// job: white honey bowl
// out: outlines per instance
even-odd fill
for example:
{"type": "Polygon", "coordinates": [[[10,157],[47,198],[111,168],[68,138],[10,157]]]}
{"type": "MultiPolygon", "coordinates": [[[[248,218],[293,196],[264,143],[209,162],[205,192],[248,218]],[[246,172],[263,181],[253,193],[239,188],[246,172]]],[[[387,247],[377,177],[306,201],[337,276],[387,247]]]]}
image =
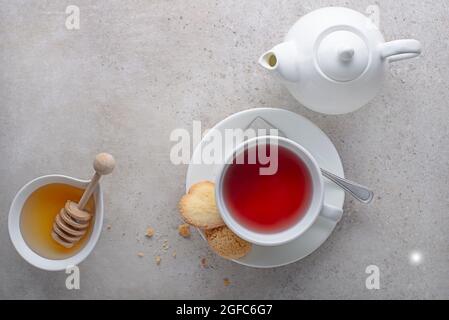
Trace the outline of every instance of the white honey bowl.
{"type": "Polygon", "coordinates": [[[25,184],[17,193],[12,202],[9,213],[8,220],[8,228],[10,237],[13,244],[18,253],[29,263],[34,266],[43,270],[54,271],[64,270],[68,267],[77,265],[83,261],[93,250],[99,238],[103,224],[104,211],[102,190],[100,184],[97,185],[93,194],[95,203],[95,215],[91,233],[88,240],[82,249],[69,258],[58,260],[54,260],[45,258],[39,255],[28,246],[23,237],[20,226],[20,220],[23,206],[30,195],[38,189],[46,185],[56,183],[66,184],[78,188],[85,189],[90,181],[82,180],[62,175],[54,175],[48,175],[39,177],[25,184]]]}

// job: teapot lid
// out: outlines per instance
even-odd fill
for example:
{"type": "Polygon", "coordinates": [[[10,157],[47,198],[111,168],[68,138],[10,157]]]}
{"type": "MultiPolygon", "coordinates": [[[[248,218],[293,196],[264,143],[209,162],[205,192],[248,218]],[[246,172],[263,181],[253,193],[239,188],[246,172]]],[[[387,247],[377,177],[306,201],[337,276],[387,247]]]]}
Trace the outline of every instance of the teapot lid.
{"type": "Polygon", "coordinates": [[[369,51],[366,42],[357,34],[351,31],[345,30],[339,30],[328,33],[323,37],[317,48],[316,55],[317,64],[323,73],[330,78],[339,82],[345,82],[355,80],[364,72],[368,65],[369,61],[369,51]]]}

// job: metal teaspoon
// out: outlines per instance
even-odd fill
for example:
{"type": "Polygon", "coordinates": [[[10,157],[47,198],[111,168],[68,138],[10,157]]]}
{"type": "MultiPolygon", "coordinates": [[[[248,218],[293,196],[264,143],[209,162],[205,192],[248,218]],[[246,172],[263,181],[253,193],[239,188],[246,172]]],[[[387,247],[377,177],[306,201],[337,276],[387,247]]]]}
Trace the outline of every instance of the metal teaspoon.
{"type": "MultiPolygon", "coordinates": [[[[367,204],[371,202],[375,194],[368,188],[364,186],[349,180],[340,177],[325,170],[321,168],[322,175],[340,187],[356,199],[361,202],[367,204]]],[[[262,129],[268,130],[273,129],[277,130],[279,136],[283,137],[287,137],[283,132],[272,125],[262,118],[258,117],[252,121],[248,127],[255,130],[262,129]]]]}

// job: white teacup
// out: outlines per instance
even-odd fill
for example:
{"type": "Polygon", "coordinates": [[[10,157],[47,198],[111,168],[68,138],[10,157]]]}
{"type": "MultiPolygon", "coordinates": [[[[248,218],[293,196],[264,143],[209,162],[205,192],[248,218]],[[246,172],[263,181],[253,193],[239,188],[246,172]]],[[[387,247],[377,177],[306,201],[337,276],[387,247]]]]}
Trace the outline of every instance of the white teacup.
{"type": "Polygon", "coordinates": [[[12,242],[18,253],[29,263],[38,268],[51,271],[65,270],[67,267],[77,265],[83,261],[91,252],[95,246],[99,238],[102,229],[103,221],[103,196],[100,184],[99,183],[93,195],[95,202],[95,216],[93,228],[88,240],[83,248],[72,256],[66,259],[56,260],[48,259],[39,255],[28,246],[23,237],[20,227],[20,220],[23,206],[30,195],[36,190],[48,184],[58,183],[70,185],[79,188],[85,189],[89,181],[82,180],[62,175],[45,175],[37,178],[29,182],[20,189],[13,200],[9,211],[8,224],[9,234],[12,242]]]}
{"type": "Polygon", "coordinates": [[[262,136],[247,140],[238,146],[236,148],[221,167],[218,172],[215,192],[216,200],[219,211],[224,221],[229,228],[240,237],[254,244],[265,246],[272,246],[281,245],[291,241],[300,236],[310,228],[319,216],[335,221],[340,221],[343,212],[342,209],[324,203],[324,183],[320,168],[313,156],[303,147],[297,143],[289,139],[275,136],[262,136]],[[288,228],[276,233],[263,233],[250,229],[238,222],[228,208],[223,193],[223,181],[229,167],[237,156],[242,154],[248,148],[252,148],[259,144],[266,144],[273,143],[291,150],[306,166],[311,178],[311,197],[309,207],[302,217],[288,228]]]}

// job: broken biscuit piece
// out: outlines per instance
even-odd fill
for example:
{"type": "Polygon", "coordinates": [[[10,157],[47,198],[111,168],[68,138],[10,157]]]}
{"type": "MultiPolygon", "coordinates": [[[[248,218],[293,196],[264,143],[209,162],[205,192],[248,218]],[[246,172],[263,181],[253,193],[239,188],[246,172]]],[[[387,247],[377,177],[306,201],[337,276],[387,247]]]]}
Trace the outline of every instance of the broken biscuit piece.
{"type": "Polygon", "coordinates": [[[247,242],[247,241],[240,238],[235,234],[226,226],[222,226],[211,230],[205,230],[205,235],[209,245],[216,253],[222,257],[229,259],[238,259],[244,256],[249,253],[252,247],[251,243],[247,242]]]}
{"type": "Polygon", "coordinates": [[[204,181],[195,184],[190,188],[187,194],[182,197],[179,203],[179,210],[184,220],[189,224],[197,227],[201,229],[212,229],[224,225],[224,222],[221,217],[216,206],[214,187],[214,183],[208,181],[204,181]]]}
{"type": "Polygon", "coordinates": [[[178,226],[178,231],[179,235],[185,238],[186,238],[190,237],[191,233],[190,232],[190,225],[188,224],[182,224],[178,226]]]}

